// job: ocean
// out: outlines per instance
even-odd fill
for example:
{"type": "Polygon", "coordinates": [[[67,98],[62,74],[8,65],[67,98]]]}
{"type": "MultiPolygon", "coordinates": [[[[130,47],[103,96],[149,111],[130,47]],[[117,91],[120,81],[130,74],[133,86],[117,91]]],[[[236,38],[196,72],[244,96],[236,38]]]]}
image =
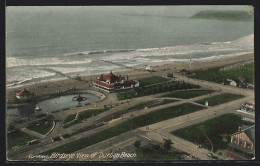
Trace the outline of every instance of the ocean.
{"type": "Polygon", "coordinates": [[[246,20],[199,19],[190,17],[197,12],[205,10],[241,10],[250,12],[251,9],[246,6],[169,6],[121,7],[123,6],[115,7],[111,6],[103,7],[88,6],[90,7],[8,7],[6,15],[6,27],[7,31],[6,44],[6,81],[7,87],[15,87],[44,81],[64,79],[66,78],[53,71],[58,71],[70,76],[75,76],[78,74],[81,76],[142,68],[150,66],[193,60],[207,60],[237,55],[254,52],[254,22],[246,20]]]}

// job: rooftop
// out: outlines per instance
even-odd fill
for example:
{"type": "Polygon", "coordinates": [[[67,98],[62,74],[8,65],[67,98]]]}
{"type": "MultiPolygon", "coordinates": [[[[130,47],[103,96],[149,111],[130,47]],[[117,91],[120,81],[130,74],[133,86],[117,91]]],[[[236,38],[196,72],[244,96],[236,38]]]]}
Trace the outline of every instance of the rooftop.
{"type": "MultiPolygon", "coordinates": [[[[249,138],[251,141],[255,143],[255,125],[250,126],[242,125],[241,128],[241,132],[244,132],[249,138]]],[[[237,132],[232,135],[234,135],[240,133],[240,132],[237,132]]]]}
{"type": "Polygon", "coordinates": [[[18,96],[29,96],[33,94],[33,93],[26,89],[25,89],[22,91],[15,94],[18,96]]]}

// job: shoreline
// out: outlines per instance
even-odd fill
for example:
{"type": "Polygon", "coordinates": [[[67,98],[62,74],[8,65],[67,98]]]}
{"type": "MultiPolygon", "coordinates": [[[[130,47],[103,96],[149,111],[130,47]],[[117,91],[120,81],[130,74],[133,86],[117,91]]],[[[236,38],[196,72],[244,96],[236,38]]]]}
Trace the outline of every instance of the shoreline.
{"type": "MultiPolygon", "coordinates": [[[[167,63],[155,65],[149,65],[154,67],[156,66],[173,65],[175,65],[184,64],[192,62],[192,63],[197,62],[207,63],[208,62],[220,61],[224,59],[226,59],[235,58],[240,56],[254,54],[254,52],[243,52],[245,53],[229,54],[225,55],[213,56],[201,58],[180,59],[175,60],[170,63],[167,63]]],[[[66,80],[71,79],[69,75],[70,74],[65,73],[64,76],[64,77],[47,79],[44,79],[37,82],[30,82],[24,81],[28,83],[14,84],[7,84],[7,81],[6,84],[6,89],[16,89],[29,86],[36,84],[44,84],[50,82],[55,82],[62,81],[66,80]],[[67,78],[65,75],[67,75],[69,76],[67,78]]],[[[134,68],[130,69],[124,69],[113,73],[121,73],[128,72],[132,70],[144,70],[145,67],[141,68],[135,69],[134,68]]],[[[87,77],[92,75],[96,75],[105,74],[103,73],[96,73],[98,74],[84,75],[84,74],[80,77],[87,77]]],[[[145,66],[147,66],[146,64],[145,66]]]]}
{"type": "MultiPolygon", "coordinates": [[[[93,91],[98,92],[98,90],[92,87],[91,83],[101,74],[94,74],[96,75],[81,76],[82,81],[77,80],[73,79],[68,79],[53,81],[49,81],[31,84],[32,85],[26,85],[19,87],[6,87],[6,93],[7,105],[13,103],[15,99],[15,93],[21,91],[26,88],[31,91],[36,95],[39,100],[46,99],[56,95],[57,97],[60,93],[63,95],[72,92],[85,90],[89,90],[93,91]]],[[[187,62],[181,61],[183,62],[175,62],[168,64],[153,66],[150,67],[156,72],[149,72],[144,69],[146,68],[131,70],[121,71],[112,73],[120,75],[119,74],[124,76],[128,75],[130,79],[137,79],[142,77],[146,77],[150,76],[155,75],[159,72],[171,73],[176,72],[182,69],[196,70],[206,68],[212,68],[212,67],[228,65],[245,61],[254,61],[254,52],[249,54],[245,54],[229,57],[225,57],[217,59],[212,59],[208,61],[191,59],[191,61],[187,62]]],[[[107,71],[108,74],[111,71],[107,71]]],[[[102,73],[105,74],[107,73],[102,73]]]]}

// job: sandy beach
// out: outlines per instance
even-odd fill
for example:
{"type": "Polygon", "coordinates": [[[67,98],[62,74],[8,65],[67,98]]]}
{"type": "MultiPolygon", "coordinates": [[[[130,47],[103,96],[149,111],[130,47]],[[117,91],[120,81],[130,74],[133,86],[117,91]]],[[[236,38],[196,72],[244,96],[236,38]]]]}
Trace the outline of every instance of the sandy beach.
{"type": "MultiPolygon", "coordinates": [[[[57,81],[53,81],[38,83],[31,85],[21,86],[23,87],[8,88],[6,89],[7,99],[7,106],[14,102],[15,98],[15,93],[21,91],[26,88],[31,91],[40,99],[45,99],[50,97],[59,93],[64,94],[74,91],[87,90],[92,90],[97,91],[97,89],[93,88],[91,84],[99,75],[93,75],[81,77],[81,81],[73,79],[66,79],[57,81]]],[[[174,62],[174,63],[157,66],[151,66],[155,72],[149,72],[144,69],[131,70],[127,71],[117,72],[112,73],[124,76],[128,75],[130,79],[136,79],[141,78],[148,77],[152,75],[156,75],[162,72],[166,74],[176,72],[182,69],[196,70],[203,68],[209,68],[219,66],[225,66],[225,65],[254,60],[254,53],[250,54],[245,54],[237,56],[217,59],[213,59],[209,61],[204,61],[192,60],[189,62],[174,62]]],[[[109,73],[110,71],[106,72],[109,73]]],[[[107,73],[102,73],[105,74],[107,73]]]]}

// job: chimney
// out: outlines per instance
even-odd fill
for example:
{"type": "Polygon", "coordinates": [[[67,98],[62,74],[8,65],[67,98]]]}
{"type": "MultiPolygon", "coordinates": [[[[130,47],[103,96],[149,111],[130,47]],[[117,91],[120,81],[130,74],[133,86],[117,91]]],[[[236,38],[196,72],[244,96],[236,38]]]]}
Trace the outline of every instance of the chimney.
{"type": "Polygon", "coordinates": [[[239,125],[238,130],[238,132],[241,132],[241,127],[239,125]]]}

